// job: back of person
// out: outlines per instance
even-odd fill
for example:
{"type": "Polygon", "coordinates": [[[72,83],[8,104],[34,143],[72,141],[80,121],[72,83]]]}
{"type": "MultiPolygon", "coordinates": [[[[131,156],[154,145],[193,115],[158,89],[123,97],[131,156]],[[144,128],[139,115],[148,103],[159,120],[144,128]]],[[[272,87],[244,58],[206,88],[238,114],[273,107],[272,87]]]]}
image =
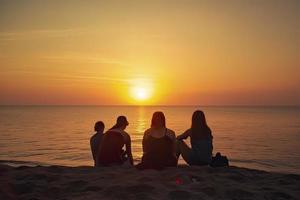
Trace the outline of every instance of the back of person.
{"type": "Polygon", "coordinates": [[[122,135],[119,131],[109,130],[109,131],[105,133],[101,143],[101,147],[99,151],[98,158],[98,163],[101,165],[115,165],[113,164],[119,165],[123,163],[123,160],[122,155],[124,151],[123,152],[123,147],[125,144],[124,139],[122,135]]]}
{"type": "Polygon", "coordinates": [[[164,158],[169,155],[172,154],[172,146],[173,144],[171,139],[169,136],[165,135],[163,137],[157,138],[150,135],[146,141],[145,139],[145,143],[144,143],[147,154],[150,154],[154,157],[158,159],[160,158],[164,158]]]}
{"type": "Polygon", "coordinates": [[[157,138],[150,135],[148,137],[145,141],[144,143],[145,147],[145,153],[142,159],[142,161],[148,169],[149,168],[160,169],[160,168],[172,166],[176,166],[177,162],[177,160],[173,153],[173,142],[171,138],[167,134],[167,129],[165,130],[165,134],[163,137],[157,138]]]}
{"type": "MultiPolygon", "coordinates": [[[[90,139],[90,144],[93,157],[93,158],[95,161],[98,153],[98,152],[101,141],[102,141],[103,133],[101,134],[102,133],[97,133],[93,135],[90,139]]],[[[95,165],[96,167],[96,162],[95,165]]]]}
{"type": "Polygon", "coordinates": [[[195,164],[200,163],[205,163],[209,164],[211,162],[212,156],[213,145],[212,144],[212,138],[211,136],[199,138],[195,137],[194,139],[193,134],[191,134],[191,144],[193,155],[192,157],[193,161],[195,164]]]}
{"type": "Polygon", "coordinates": [[[197,110],[193,114],[192,119],[192,123],[191,128],[186,131],[182,134],[177,137],[178,156],[181,154],[184,160],[190,165],[206,165],[210,164],[212,157],[212,153],[213,147],[212,142],[213,136],[212,138],[211,130],[207,124],[205,116],[202,111],[197,110]],[[191,148],[186,144],[183,140],[188,138],[190,136],[191,148]]]}
{"type": "Polygon", "coordinates": [[[176,146],[176,142],[175,135],[174,131],[166,128],[165,123],[165,118],[163,112],[154,112],[152,119],[151,128],[145,131],[143,139],[143,153],[142,162],[136,166],[139,169],[162,169],[165,167],[177,166],[177,159],[175,150],[176,146]]]}
{"type": "Polygon", "coordinates": [[[117,119],[116,124],[103,135],[102,141],[99,147],[100,147],[98,152],[97,163],[99,163],[99,166],[121,165],[126,161],[128,161],[130,165],[133,165],[133,159],[131,151],[131,139],[129,135],[125,130],[126,128],[129,124],[126,117],[124,116],[119,116],[117,119]],[[126,151],[122,150],[125,145],[126,151]]]}
{"type": "Polygon", "coordinates": [[[98,149],[99,151],[100,144],[102,140],[104,128],[105,127],[103,122],[101,121],[99,121],[95,123],[94,129],[96,132],[90,139],[90,145],[93,158],[94,162],[94,166],[98,166],[97,161],[98,149]]]}

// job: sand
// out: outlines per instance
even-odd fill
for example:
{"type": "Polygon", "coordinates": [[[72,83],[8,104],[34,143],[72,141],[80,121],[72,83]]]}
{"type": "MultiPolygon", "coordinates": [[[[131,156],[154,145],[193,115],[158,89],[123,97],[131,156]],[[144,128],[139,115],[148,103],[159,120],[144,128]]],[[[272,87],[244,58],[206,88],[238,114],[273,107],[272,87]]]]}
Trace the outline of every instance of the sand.
{"type": "Polygon", "coordinates": [[[0,200],[11,199],[139,199],[143,200],[152,199],[257,199],[300,199],[300,175],[274,173],[235,167],[220,168],[180,166],[176,168],[168,168],[162,171],[149,170],[139,171],[130,167],[115,167],[107,168],[52,166],[48,167],[43,166],[29,167],[24,166],[18,167],[13,167],[1,164],[0,167],[0,200]]]}

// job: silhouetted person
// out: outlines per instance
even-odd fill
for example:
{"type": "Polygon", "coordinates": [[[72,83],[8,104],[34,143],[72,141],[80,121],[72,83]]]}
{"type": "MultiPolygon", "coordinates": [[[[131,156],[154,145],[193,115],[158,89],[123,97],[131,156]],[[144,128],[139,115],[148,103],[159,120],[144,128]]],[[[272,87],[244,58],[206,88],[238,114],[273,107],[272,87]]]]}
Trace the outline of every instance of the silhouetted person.
{"type": "Polygon", "coordinates": [[[101,121],[99,121],[95,123],[94,129],[96,132],[90,139],[90,145],[93,158],[94,162],[94,166],[97,166],[97,156],[102,137],[103,137],[103,133],[105,126],[103,122],[101,121]]]}
{"type": "Polygon", "coordinates": [[[208,127],[204,113],[198,110],[193,113],[192,119],[192,123],[191,128],[187,130],[182,134],[177,137],[178,143],[178,158],[181,153],[184,160],[190,165],[206,165],[210,164],[212,157],[213,144],[212,143],[213,138],[211,133],[211,129],[208,127]],[[186,138],[190,137],[191,148],[182,140],[186,139],[186,138]]]}
{"type": "Polygon", "coordinates": [[[165,116],[164,116],[163,112],[155,112],[152,117],[151,128],[150,128],[144,132],[143,143],[143,153],[142,162],[136,166],[139,169],[162,169],[165,167],[177,166],[176,147],[176,139],[174,131],[170,130],[171,129],[166,128],[165,116]]]}
{"type": "Polygon", "coordinates": [[[115,125],[104,134],[102,141],[100,145],[99,152],[97,159],[98,164],[102,166],[118,165],[122,165],[127,159],[132,166],[133,164],[133,159],[131,151],[131,139],[128,133],[124,131],[128,125],[129,124],[125,116],[119,116],[115,125]],[[126,148],[125,152],[123,149],[124,145],[126,148]]]}

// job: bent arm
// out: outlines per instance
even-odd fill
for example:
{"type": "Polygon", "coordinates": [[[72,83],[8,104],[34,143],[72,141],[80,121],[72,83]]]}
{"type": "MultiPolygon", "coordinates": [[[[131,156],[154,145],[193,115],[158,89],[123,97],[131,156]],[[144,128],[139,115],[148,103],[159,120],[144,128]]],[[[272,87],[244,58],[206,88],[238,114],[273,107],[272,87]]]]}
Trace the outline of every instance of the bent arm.
{"type": "Polygon", "coordinates": [[[177,135],[177,140],[181,140],[186,139],[189,135],[190,137],[190,131],[188,130],[186,131],[182,134],[178,136],[177,135]]]}

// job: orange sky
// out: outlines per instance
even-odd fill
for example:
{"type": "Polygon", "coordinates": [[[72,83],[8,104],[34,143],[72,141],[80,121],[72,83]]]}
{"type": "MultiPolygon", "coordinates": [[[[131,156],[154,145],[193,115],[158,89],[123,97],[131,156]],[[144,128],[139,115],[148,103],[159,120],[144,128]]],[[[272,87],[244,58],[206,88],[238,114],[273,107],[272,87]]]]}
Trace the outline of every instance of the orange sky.
{"type": "Polygon", "coordinates": [[[300,11],[300,1],[285,0],[221,1],[121,1],[31,0],[23,1],[0,0],[0,104],[82,104],[111,105],[118,104],[195,105],[300,105],[300,11]],[[147,99],[143,101],[136,99],[137,94],[132,94],[136,87],[146,87],[147,99]]]}

